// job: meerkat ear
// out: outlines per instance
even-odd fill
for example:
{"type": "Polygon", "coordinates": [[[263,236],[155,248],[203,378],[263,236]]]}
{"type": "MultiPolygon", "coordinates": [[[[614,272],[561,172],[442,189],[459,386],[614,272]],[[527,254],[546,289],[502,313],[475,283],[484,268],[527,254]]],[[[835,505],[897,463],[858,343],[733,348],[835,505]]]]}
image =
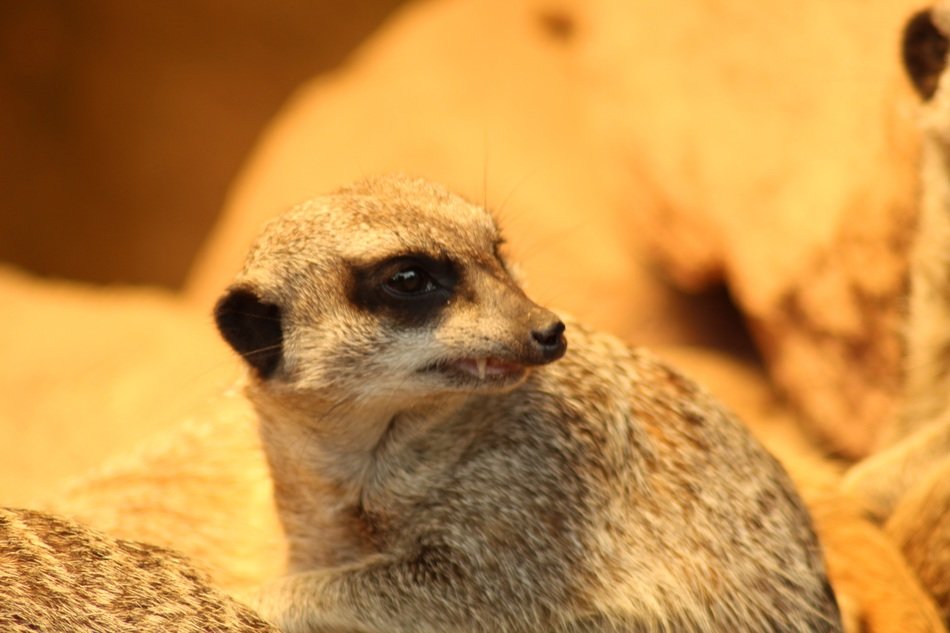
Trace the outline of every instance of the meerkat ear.
{"type": "Polygon", "coordinates": [[[216,324],[223,337],[263,379],[270,378],[276,371],[282,358],[283,350],[282,316],[280,307],[275,304],[265,302],[250,289],[237,287],[230,289],[217,303],[214,310],[216,324]]]}
{"type": "Polygon", "coordinates": [[[946,65],[948,49],[948,38],[936,27],[931,10],[925,9],[915,14],[908,22],[904,30],[902,52],[905,68],[914,86],[924,100],[929,100],[935,93],[942,73],[946,65]]]}

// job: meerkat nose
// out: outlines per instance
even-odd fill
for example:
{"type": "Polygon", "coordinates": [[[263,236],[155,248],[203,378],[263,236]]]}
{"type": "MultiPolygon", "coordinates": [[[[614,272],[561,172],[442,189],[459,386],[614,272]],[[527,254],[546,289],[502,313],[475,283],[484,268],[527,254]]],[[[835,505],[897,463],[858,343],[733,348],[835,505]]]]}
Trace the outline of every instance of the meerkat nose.
{"type": "Polygon", "coordinates": [[[564,336],[565,326],[563,322],[555,317],[553,321],[538,329],[533,330],[531,333],[532,338],[536,344],[542,356],[542,362],[550,362],[558,359],[566,352],[566,341],[564,336]]]}

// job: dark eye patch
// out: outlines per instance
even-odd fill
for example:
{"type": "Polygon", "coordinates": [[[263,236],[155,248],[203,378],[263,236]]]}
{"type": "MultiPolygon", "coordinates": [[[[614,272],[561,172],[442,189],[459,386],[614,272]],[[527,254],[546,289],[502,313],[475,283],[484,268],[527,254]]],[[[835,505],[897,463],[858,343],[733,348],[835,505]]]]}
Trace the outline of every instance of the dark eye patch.
{"type": "Polygon", "coordinates": [[[419,327],[437,320],[443,309],[455,294],[459,281],[458,267],[446,258],[435,258],[428,255],[410,253],[367,264],[351,264],[352,282],[349,295],[351,303],[359,309],[391,319],[405,326],[419,327]]]}

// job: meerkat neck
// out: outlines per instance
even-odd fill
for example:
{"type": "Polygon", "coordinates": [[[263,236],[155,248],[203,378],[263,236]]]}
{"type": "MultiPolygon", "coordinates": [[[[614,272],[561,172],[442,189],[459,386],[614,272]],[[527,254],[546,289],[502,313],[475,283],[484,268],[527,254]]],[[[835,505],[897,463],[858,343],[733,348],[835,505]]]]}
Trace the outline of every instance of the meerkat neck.
{"type": "MultiPolygon", "coordinates": [[[[370,403],[343,403],[311,397],[290,397],[261,389],[251,395],[259,414],[259,429],[271,471],[277,509],[288,540],[289,570],[299,570],[343,564],[367,554],[371,545],[361,540],[360,531],[351,529],[365,513],[389,513],[394,496],[389,489],[394,481],[405,483],[407,467],[411,471],[414,465],[426,464],[425,471],[438,470],[453,458],[447,450],[433,456],[421,448],[416,440],[441,427],[451,427],[467,397],[436,398],[427,403],[397,404],[393,400],[370,403]]],[[[456,446],[465,444],[461,438],[456,446]]]]}
{"type": "Polygon", "coordinates": [[[451,395],[419,401],[385,397],[365,402],[343,401],[319,397],[312,394],[291,396],[249,386],[260,417],[260,429],[271,460],[275,462],[275,478],[290,467],[295,473],[308,472],[312,476],[361,489],[374,480],[387,468],[387,464],[413,437],[449,422],[468,399],[468,395],[451,395]]]}
{"type": "MultiPolygon", "coordinates": [[[[906,341],[905,404],[894,440],[911,432],[946,409],[945,395],[950,387],[950,334],[950,261],[947,256],[950,245],[950,181],[946,176],[950,169],[950,131],[941,129],[935,138],[924,138],[922,165],[925,193],[921,202],[915,241],[911,253],[911,283],[906,341]]],[[[930,126],[947,125],[939,121],[930,126]]]]}

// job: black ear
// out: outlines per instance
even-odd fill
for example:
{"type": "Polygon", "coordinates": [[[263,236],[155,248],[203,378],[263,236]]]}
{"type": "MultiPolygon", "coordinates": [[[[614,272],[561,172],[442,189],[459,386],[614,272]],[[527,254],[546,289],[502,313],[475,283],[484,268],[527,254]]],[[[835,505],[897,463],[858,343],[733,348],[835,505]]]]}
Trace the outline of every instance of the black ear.
{"type": "Polygon", "coordinates": [[[913,16],[905,27],[902,46],[903,62],[913,84],[919,94],[926,100],[930,99],[936,91],[940,77],[946,66],[948,47],[948,38],[934,25],[930,9],[919,12],[913,16]]]}
{"type": "Polygon", "coordinates": [[[216,323],[223,337],[251,366],[264,379],[271,377],[279,366],[283,351],[282,316],[279,306],[262,301],[253,291],[243,288],[236,288],[231,290],[217,302],[214,311],[216,323]]]}

